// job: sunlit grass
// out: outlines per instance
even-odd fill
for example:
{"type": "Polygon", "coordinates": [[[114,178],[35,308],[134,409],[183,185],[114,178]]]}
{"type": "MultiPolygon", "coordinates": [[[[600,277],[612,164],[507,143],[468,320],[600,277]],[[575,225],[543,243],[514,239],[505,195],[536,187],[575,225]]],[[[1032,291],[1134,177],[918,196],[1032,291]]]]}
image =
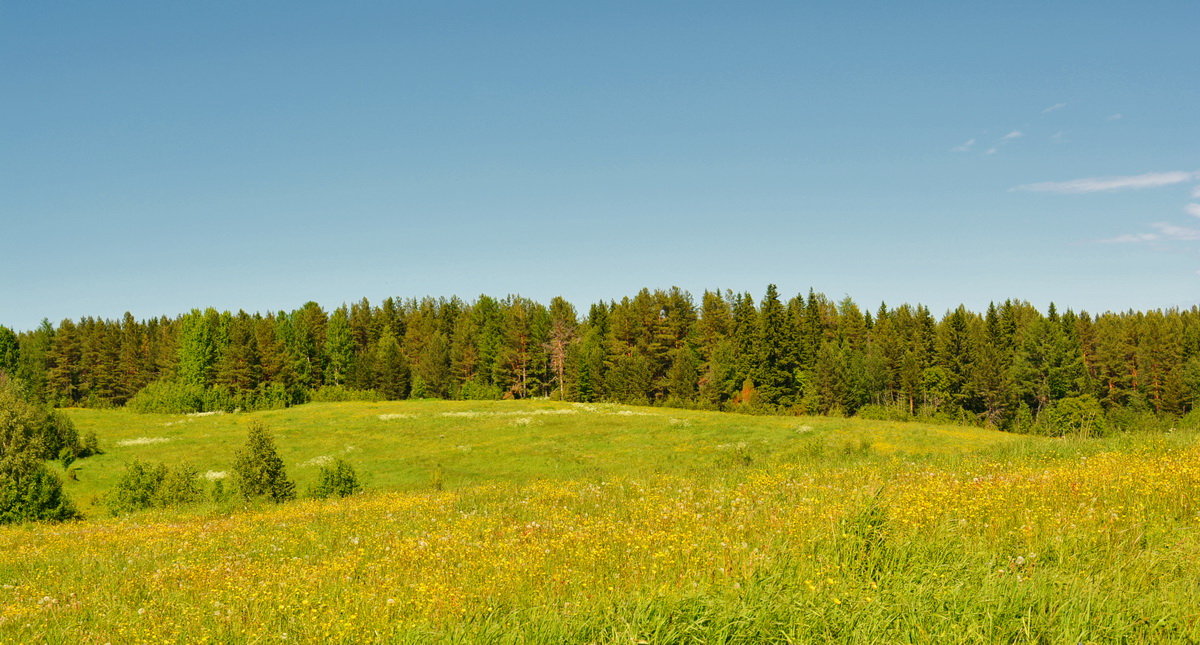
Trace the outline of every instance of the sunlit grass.
{"type": "MultiPolygon", "coordinates": [[[[414,403],[334,404],[267,413],[290,465],[353,441],[365,444],[355,465],[394,473],[373,476],[375,491],[344,500],[222,510],[206,506],[53,526],[0,529],[0,641],[6,642],[616,642],[1186,642],[1200,639],[1199,449],[1193,434],[1141,435],[1101,441],[1032,439],[968,429],[827,419],[765,418],[634,408],[536,414],[570,406],[551,404],[414,403]],[[431,490],[426,474],[400,474],[436,461],[447,468],[448,490],[431,490]],[[407,446],[405,455],[390,455],[384,446],[407,446]],[[471,436],[471,452],[453,449],[471,436]],[[387,432],[378,445],[362,439],[387,432]],[[380,421],[379,414],[413,416],[380,421]],[[322,427],[326,435],[300,439],[322,427]],[[572,466],[579,453],[594,457],[572,466]]],[[[189,454],[201,469],[221,468],[224,453],[194,454],[218,436],[240,441],[242,417],[197,418],[170,442],[116,448],[89,468],[114,467],[137,450],[162,461],[189,454]]],[[[139,417],[110,412],[76,412],[80,427],[94,423],[107,442],[148,435],[139,417]]]]}

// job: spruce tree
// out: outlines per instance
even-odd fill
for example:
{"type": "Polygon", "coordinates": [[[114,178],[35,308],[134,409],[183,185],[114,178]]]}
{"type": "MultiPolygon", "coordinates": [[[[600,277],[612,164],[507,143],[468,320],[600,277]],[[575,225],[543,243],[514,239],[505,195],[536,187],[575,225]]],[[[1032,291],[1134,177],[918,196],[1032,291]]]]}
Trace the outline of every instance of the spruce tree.
{"type": "Polygon", "coordinates": [[[401,350],[399,343],[391,332],[385,332],[379,341],[373,355],[373,385],[386,399],[395,400],[406,398],[409,394],[410,384],[410,369],[406,358],[401,350]]]}

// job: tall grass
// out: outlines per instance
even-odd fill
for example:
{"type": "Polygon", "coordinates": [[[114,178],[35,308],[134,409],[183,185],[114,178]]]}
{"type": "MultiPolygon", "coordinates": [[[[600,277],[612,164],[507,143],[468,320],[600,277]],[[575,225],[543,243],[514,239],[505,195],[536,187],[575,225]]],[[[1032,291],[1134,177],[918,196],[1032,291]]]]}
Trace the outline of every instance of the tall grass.
{"type": "Polygon", "coordinates": [[[1185,440],[1037,444],[1062,448],[921,458],[876,446],[863,436],[843,442],[806,440],[784,462],[761,452],[709,458],[708,470],[468,485],[440,491],[373,492],[340,500],[242,508],[231,513],[167,511],[80,523],[0,529],[0,642],[412,642],[585,643],[987,642],[1186,642],[1200,640],[1200,531],[1200,448],[1185,440]]]}

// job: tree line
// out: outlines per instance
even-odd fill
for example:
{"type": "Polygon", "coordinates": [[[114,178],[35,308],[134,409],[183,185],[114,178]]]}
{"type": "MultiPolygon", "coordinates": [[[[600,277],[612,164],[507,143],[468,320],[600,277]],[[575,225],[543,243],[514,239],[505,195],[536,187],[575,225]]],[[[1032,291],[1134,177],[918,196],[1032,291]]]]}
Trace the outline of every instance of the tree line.
{"type": "Polygon", "coordinates": [[[758,300],[748,293],[705,291],[698,300],[681,289],[642,290],[630,298],[593,304],[584,315],[562,297],[544,304],[522,297],[388,299],[376,305],[364,300],[328,311],[312,301],[292,311],[247,314],[198,309],[177,317],[65,320],[19,333],[0,327],[0,370],[19,380],[34,398],[58,406],[126,406],[149,411],[194,411],[285,406],[312,400],[434,398],[481,399],[546,397],[574,401],[605,401],[740,411],[945,419],[1029,432],[1051,418],[1059,425],[1090,423],[1105,427],[1187,415],[1200,397],[1200,312],[1197,308],[1103,313],[1041,311],[1025,301],[1009,300],[976,313],[961,306],[938,317],[920,304],[863,310],[849,297],[836,302],[813,290],[784,300],[772,284],[758,300]]]}

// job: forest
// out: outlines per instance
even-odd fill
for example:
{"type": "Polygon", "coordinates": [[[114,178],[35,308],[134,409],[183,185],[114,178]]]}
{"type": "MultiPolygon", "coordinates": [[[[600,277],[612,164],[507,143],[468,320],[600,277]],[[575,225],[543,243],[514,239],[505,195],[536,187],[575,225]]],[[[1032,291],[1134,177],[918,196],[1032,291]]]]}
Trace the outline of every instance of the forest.
{"type": "Polygon", "coordinates": [[[0,369],[21,383],[28,396],[57,407],[129,407],[137,411],[170,412],[277,408],[314,400],[437,398],[464,399],[547,398],[583,402],[599,401],[759,413],[846,415],[892,419],[922,418],[984,425],[1017,432],[1100,434],[1132,426],[1171,426],[1193,409],[1200,394],[1200,309],[1097,313],[1037,309],[1026,301],[1008,300],[976,313],[961,306],[938,317],[920,304],[863,310],[849,297],[836,302],[814,291],[783,300],[773,284],[758,301],[749,293],[705,291],[698,302],[683,289],[641,290],[634,296],[591,305],[584,316],[562,297],[544,304],[522,297],[387,299],[376,305],[364,299],[328,312],[312,301],[290,312],[252,313],[196,309],[177,317],[65,320],[18,333],[0,326],[0,369]]]}

